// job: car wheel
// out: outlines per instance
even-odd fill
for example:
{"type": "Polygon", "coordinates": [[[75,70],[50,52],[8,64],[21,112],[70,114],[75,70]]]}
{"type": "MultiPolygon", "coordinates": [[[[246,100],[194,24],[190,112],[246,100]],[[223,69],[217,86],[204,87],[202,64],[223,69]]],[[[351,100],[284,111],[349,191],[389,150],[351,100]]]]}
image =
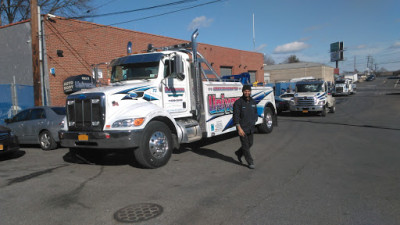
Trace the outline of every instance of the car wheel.
{"type": "Polygon", "coordinates": [[[40,147],[44,150],[51,150],[56,148],[57,146],[57,144],[51,135],[49,131],[45,130],[46,131],[42,131],[39,135],[39,141],[40,147]]]}
{"type": "Polygon", "coordinates": [[[335,113],[336,110],[335,105],[330,108],[330,113],[335,113]]]}
{"type": "Polygon", "coordinates": [[[171,132],[169,128],[163,122],[153,121],[148,124],[143,131],[143,135],[140,141],[139,148],[135,149],[134,153],[135,157],[139,164],[146,168],[157,168],[165,165],[169,160],[171,156],[173,148],[173,144],[171,132]]]}
{"type": "Polygon", "coordinates": [[[264,111],[264,115],[263,122],[259,125],[258,126],[258,131],[261,133],[268,133],[272,132],[273,128],[273,114],[271,109],[267,107],[266,107],[264,111]]]}

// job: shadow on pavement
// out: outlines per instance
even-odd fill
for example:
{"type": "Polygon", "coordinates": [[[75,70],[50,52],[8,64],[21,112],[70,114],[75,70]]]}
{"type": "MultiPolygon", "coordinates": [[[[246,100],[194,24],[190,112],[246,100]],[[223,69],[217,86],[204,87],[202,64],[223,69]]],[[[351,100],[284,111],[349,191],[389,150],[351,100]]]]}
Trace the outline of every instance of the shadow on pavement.
{"type": "Polygon", "coordinates": [[[217,136],[216,137],[206,138],[196,142],[187,144],[182,144],[179,150],[175,150],[174,153],[176,154],[180,154],[188,151],[192,151],[194,153],[199,155],[217,159],[238,165],[247,166],[238,162],[234,153],[237,149],[232,150],[232,154],[234,157],[224,155],[215,150],[208,148],[203,147],[209,145],[222,141],[229,141],[229,139],[238,138],[238,136],[236,132],[231,132],[226,134],[217,136]]]}
{"type": "Polygon", "coordinates": [[[0,156],[0,161],[5,161],[19,158],[25,155],[26,153],[25,151],[21,150],[17,150],[17,151],[6,153],[5,153],[1,155],[0,156]]]}
{"type": "Polygon", "coordinates": [[[123,149],[124,150],[116,149],[109,150],[89,149],[77,149],[79,150],[68,151],[63,157],[64,162],[79,164],[99,165],[106,166],[114,166],[129,165],[133,167],[142,168],[142,166],[136,162],[133,152],[133,150],[129,150],[123,149]]]}
{"type": "MultiPolygon", "coordinates": [[[[101,150],[99,149],[74,149],[68,152],[63,156],[63,160],[68,163],[110,166],[130,165],[130,166],[138,168],[143,168],[135,159],[134,154],[134,150],[118,149],[101,150]]],[[[202,148],[205,146],[216,143],[221,141],[225,141],[233,138],[237,138],[236,132],[232,132],[230,133],[206,139],[200,140],[200,141],[188,144],[182,144],[180,148],[173,151],[173,154],[180,154],[189,151],[191,151],[199,155],[222,160],[227,162],[236,164],[241,165],[235,158],[221,154],[214,150],[207,148],[202,148]]],[[[234,150],[232,150],[232,154],[234,157],[234,150]]]]}
{"type": "MultiPolygon", "coordinates": [[[[199,155],[204,156],[211,158],[218,159],[229,163],[233,163],[233,164],[245,166],[246,165],[242,164],[232,157],[221,154],[214,150],[206,148],[196,148],[198,149],[194,149],[191,151],[199,155]]],[[[234,155],[234,151],[232,151],[232,155],[234,155]]]]}

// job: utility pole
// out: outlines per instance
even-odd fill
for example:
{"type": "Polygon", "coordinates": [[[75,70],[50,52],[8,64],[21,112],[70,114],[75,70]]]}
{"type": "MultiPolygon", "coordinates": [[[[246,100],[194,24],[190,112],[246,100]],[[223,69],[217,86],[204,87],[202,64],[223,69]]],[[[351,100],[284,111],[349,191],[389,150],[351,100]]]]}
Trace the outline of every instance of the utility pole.
{"type": "Polygon", "coordinates": [[[356,67],[356,56],[354,56],[354,72],[355,74],[357,70],[356,67]]]}
{"type": "Polygon", "coordinates": [[[39,60],[39,45],[38,24],[38,13],[37,0],[31,0],[30,4],[31,14],[31,21],[30,19],[31,27],[31,36],[32,56],[33,78],[34,100],[34,105],[37,106],[42,106],[42,100],[41,87],[42,89],[40,73],[39,60]]]}
{"type": "Polygon", "coordinates": [[[255,25],[254,16],[254,12],[253,15],[253,48],[255,52],[255,26],[254,23],[255,25]]]}
{"type": "Polygon", "coordinates": [[[367,62],[368,74],[371,69],[370,64],[371,66],[371,57],[369,54],[367,57],[367,62]]]}

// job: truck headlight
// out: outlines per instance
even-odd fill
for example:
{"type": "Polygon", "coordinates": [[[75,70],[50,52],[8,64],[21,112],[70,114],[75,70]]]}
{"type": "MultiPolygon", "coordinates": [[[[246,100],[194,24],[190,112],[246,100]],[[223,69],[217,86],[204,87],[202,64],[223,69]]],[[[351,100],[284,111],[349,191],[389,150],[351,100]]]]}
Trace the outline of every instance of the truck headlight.
{"type": "Polygon", "coordinates": [[[133,118],[131,119],[124,119],[116,121],[112,124],[112,128],[126,127],[130,127],[139,126],[143,124],[144,120],[144,118],[133,118]]]}
{"type": "Polygon", "coordinates": [[[325,105],[325,100],[321,100],[323,101],[319,101],[318,104],[319,105],[325,105]]]}

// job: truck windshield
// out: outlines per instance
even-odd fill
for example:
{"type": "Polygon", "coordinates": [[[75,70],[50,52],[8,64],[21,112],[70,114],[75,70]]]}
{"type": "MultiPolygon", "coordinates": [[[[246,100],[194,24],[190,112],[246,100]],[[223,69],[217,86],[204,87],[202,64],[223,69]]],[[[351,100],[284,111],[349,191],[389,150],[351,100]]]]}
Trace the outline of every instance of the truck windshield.
{"type": "Polygon", "coordinates": [[[299,92],[322,92],[324,91],[323,84],[296,84],[296,91],[299,92]]]}
{"type": "Polygon", "coordinates": [[[159,66],[159,62],[147,62],[145,63],[134,63],[122,65],[117,65],[112,68],[111,82],[116,82],[130,80],[150,79],[154,79],[157,78],[159,66]]]}
{"type": "Polygon", "coordinates": [[[345,83],[345,81],[343,80],[337,80],[336,82],[337,84],[341,83],[345,83]]]}

